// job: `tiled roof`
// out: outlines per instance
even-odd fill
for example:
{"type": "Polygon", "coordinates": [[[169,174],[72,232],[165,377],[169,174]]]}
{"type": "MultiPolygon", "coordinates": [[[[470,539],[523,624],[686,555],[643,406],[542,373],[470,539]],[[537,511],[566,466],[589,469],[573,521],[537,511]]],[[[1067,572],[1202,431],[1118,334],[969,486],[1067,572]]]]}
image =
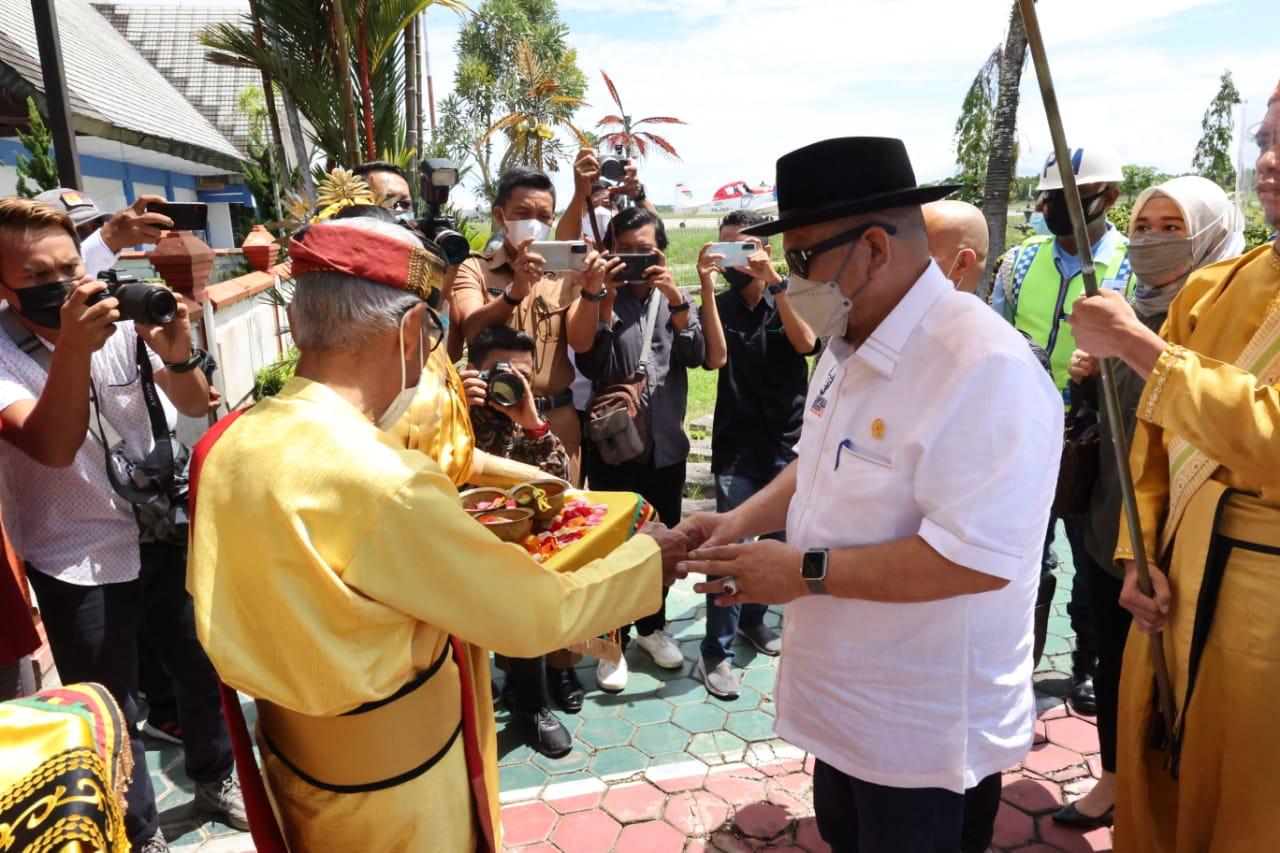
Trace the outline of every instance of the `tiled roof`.
{"type": "MultiPolygon", "coordinates": [[[[206,59],[207,49],[196,40],[199,32],[212,25],[225,22],[239,23],[248,10],[247,4],[220,6],[191,6],[178,4],[93,3],[94,7],[150,62],[242,153],[246,153],[250,122],[236,104],[240,95],[247,87],[261,88],[261,76],[256,70],[214,64],[206,59]]],[[[287,152],[292,153],[288,128],[283,116],[283,107],[277,97],[287,152]]]]}
{"type": "MultiPolygon", "coordinates": [[[[235,170],[243,155],[185,97],[85,0],[58,0],[56,9],[68,91],[77,131],[110,138],[235,170]]],[[[0,74],[5,66],[38,92],[44,92],[30,3],[26,0],[0,0],[0,74]]]]}

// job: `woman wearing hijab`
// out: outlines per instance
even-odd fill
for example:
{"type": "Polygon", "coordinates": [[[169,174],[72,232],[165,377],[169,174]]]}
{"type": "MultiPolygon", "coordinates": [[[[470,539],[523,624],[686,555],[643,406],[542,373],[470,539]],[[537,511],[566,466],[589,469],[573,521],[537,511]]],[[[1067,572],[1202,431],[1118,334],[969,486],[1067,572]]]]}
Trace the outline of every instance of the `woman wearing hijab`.
{"type": "MultiPolygon", "coordinates": [[[[1077,344],[1097,357],[1118,357],[1146,381],[1139,403],[1130,463],[1154,595],[1139,590],[1128,529],[1122,524],[1114,557],[1126,565],[1120,602],[1134,615],[1124,657],[1118,720],[1115,849],[1141,853],[1280,849],[1280,824],[1275,821],[1280,750],[1275,714],[1280,701],[1280,452],[1280,252],[1273,243],[1195,273],[1172,304],[1160,336],[1139,322],[1121,296],[1104,294],[1076,300],[1071,320],[1077,344]],[[1151,642],[1162,642],[1176,706],[1172,731],[1166,731],[1155,709],[1151,642]]],[[[1280,225],[1280,92],[1277,88],[1262,124],[1256,129],[1258,196],[1271,226],[1280,225]]]]}
{"type": "MultiPolygon", "coordinates": [[[[1137,283],[1131,303],[1138,320],[1154,333],[1161,329],[1174,299],[1194,270],[1240,255],[1245,245],[1240,216],[1223,190],[1210,180],[1194,176],[1174,179],[1143,191],[1134,204],[1130,224],[1130,261],[1137,283]]],[[[1064,807],[1053,817],[1057,823],[1087,829],[1112,825],[1115,799],[1117,705],[1121,664],[1132,615],[1119,604],[1124,572],[1113,560],[1122,514],[1118,472],[1110,448],[1111,434],[1104,417],[1101,423],[1102,437],[1099,470],[1087,514],[1086,540],[1091,616],[1094,620],[1098,647],[1098,662],[1095,683],[1102,774],[1096,786],[1081,799],[1064,807]]],[[[1114,369],[1125,431],[1131,437],[1145,380],[1121,362],[1114,369]]],[[[1079,349],[1073,354],[1070,369],[1073,381],[1088,381],[1088,393],[1096,397],[1098,361],[1079,349]]]]}

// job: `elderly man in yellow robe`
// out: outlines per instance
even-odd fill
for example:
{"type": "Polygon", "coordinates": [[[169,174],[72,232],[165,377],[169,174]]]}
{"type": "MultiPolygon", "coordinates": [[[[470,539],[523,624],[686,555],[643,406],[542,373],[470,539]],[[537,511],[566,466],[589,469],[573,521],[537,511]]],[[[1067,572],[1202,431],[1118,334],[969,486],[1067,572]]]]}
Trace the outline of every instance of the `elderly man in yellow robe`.
{"type": "MultiPolygon", "coordinates": [[[[1173,303],[1160,336],[1145,328],[1119,294],[1108,292],[1076,302],[1071,320],[1077,345],[1096,357],[1118,357],[1146,379],[1130,459],[1155,596],[1147,597],[1138,589],[1128,528],[1122,523],[1116,557],[1126,568],[1120,603],[1133,613],[1134,623],[1123,662],[1118,725],[1115,849],[1140,853],[1280,850],[1280,824],[1274,818],[1279,793],[1280,735],[1275,722],[1280,702],[1280,255],[1274,242],[1193,274],[1173,303]],[[1177,708],[1173,732],[1161,732],[1155,721],[1150,643],[1159,637],[1164,646],[1177,708]],[[1168,751],[1152,747],[1153,733],[1168,743],[1168,751]]],[[[1280,91],[1278,87],[1253,135],[1259,149],[1257,192],[1271,227],[1280,226],[1280,91]]],[[[1164,247],[1171,272],[1192,261],[1189,238],[1172,236],[1164,247]]]]}
{"type": "Polygon", "coordinates": [[[189,578],[199,635],[224,683],[255,698],[262,765],[278,827],[249,809],[259,850],[497,850],[501,842],[496,793],[497,771],[486,649],[526,658],[593,636],[654,609],[685,550],[684,537],[655,524],[575,572],[557,573],[534,562],[520,546],[504,543],[462,511],[454,484],[433,459],[385,432],[410,408],[428,355],[442,337],[438,319],[424,300],[442,276],[442,263],[408,231],[396,225],[360,218],[309,225],[292,239],[290,250],[296,286],[289,322],[300,353],[296,374],[280,393],[237,417],[224,419],[200,442],[192,462],[193,527],[189,578]]]}

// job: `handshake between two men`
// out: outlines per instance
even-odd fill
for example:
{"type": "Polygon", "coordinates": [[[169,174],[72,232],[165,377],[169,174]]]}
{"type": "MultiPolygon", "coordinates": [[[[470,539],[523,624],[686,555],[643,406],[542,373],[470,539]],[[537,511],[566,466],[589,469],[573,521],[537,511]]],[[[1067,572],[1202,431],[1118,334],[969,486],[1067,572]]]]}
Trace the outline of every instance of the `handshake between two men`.
{"type": "Polygon", "coordinates": [[[802,576],[803,551],[771,538],[743,541],[747,536],[737,512],[723,513],[698,513],[690,516],[673,528],[652,521],[640,531],[655,540],[661,549],[664,585],[668,586],[692,573],[707,575],[707,580],[694,586],[695,592],[717,595],[714,603],[723,607],[745,604],[784,604],[807,593],[802,576]]]}

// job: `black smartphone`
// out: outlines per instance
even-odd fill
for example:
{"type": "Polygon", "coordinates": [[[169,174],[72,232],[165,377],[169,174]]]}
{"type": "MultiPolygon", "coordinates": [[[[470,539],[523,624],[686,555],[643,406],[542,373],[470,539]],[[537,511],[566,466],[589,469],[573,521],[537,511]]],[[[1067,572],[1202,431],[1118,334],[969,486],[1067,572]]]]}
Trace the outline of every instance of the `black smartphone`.
{"type": "Polygon", "coordinates": [[[626,265],[614,276],[613,281],[620,283],[642,283],[646,281],[645,272],[648,268],[661,264],[661,258],[657,253],[639,254],[626,254],[621,253],[607,255],[605,260],[622,259],[626,265]]]}
{"type": "Polygon", "coordinates": [[[163,214],[173,220],[173,230],[191,231],[207,229],[207,205],[202,203],[152,202],[147,205],[147,211],[163,214]]]}

